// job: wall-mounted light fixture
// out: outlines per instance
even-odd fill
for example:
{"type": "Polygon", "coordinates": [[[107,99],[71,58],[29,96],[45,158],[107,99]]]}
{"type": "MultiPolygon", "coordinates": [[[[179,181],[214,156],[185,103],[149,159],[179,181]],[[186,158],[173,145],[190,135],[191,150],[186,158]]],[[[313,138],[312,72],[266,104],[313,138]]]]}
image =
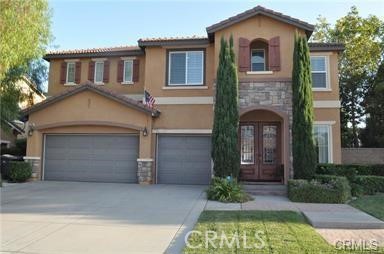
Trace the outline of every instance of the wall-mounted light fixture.
{"type": "Polygon", "coordinates": [[[32,136],[33,135],[34,127],[35,127],[33,123],[31,124],[29,124],[28,127],[28,132],[27,130],[28,136],[32,136]]]}
{"type": "Polygon", "coordinates": [[[143,136],[147,136],[148,134],[148,132],[146,126],[143,130],[143,136]]]}

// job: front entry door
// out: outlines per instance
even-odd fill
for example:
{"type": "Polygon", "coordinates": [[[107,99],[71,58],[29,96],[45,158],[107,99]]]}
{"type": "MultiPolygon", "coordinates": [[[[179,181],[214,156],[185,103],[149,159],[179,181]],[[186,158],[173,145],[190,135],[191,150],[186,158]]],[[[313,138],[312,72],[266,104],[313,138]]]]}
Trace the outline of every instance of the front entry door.
{"type": "Polygon", "coordinates": [[[240,176],[241,180],[250,181],[276,181],[280,180],[279,171],[281,163],[281,138],[280,123],[272,122],[249,122],[240,124],[240,141],[241,163],[241,169],[240,176]]]}

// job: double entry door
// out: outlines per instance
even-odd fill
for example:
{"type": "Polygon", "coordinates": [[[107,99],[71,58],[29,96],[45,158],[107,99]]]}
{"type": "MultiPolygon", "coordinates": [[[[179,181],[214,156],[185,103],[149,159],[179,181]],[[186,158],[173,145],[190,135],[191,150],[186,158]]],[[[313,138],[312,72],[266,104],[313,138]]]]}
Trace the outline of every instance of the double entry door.
{"type": "Polygon", "coordinates": [[[244,181],[277,181],[281,180],[280,169],[281,171],[281,127],[279,122],[240,122],[240,143],[241,163],[240,178],[244,181]]]}

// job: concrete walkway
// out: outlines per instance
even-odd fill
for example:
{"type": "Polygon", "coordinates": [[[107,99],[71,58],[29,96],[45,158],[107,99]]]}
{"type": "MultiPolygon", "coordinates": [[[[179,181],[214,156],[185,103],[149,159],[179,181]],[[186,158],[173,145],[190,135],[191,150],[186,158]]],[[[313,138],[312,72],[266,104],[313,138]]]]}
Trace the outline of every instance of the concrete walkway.
{"type": "Polygon", "coordinates": [[[1,189],[1,253],[22,253],[63,254],[134,253],[141,254],[180,253],[184,245],[184,236],[186,232],[192,229],[206,203],[203,191],[206,187],[200,186],[154,185],[86,183],[62,182],[34,182],[9,186],[1,189]]]}
{"type": "Polygon", "coordinates": [[[288,198],[281,196],[254,196],[255,200],[247,202],[243,204],[227,204],[214,201],[208,201],[205,210],[266,210],[281,211],[286,210],[302,212],[309,222],[329,243],[334,244],[338,241],[342,240],[346,241],[351,240],[359,241],[363,240],[367,241],[376,240],[380,246],[384,246],[384,222],[357,209],[345,204],[325,204],[299,203],[291,202],[288,198]]]}

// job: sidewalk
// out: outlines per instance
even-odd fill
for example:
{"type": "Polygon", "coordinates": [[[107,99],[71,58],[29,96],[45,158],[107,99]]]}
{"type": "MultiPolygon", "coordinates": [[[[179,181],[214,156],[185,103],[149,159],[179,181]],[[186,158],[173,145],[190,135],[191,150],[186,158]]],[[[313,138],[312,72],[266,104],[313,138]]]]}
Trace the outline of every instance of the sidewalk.
{"type": "Polygon", "coordinates": [[[380,246],[384,246],[384,222],[357,209],[345,204],[326,204],[304,203],[299,203],[291,202],[287,197],[279,196],[254,196],[255,200],[242,204],[235,204],[231,203],[227,204],[214,201],[208,201],[205,210],[264,210],[280,211],[287,210],[301,212],[306,217],[308,221],[330,244],[334,244],[338,241],[346,240],[365,241],[369,241],[376,240],[380,246]]]}

